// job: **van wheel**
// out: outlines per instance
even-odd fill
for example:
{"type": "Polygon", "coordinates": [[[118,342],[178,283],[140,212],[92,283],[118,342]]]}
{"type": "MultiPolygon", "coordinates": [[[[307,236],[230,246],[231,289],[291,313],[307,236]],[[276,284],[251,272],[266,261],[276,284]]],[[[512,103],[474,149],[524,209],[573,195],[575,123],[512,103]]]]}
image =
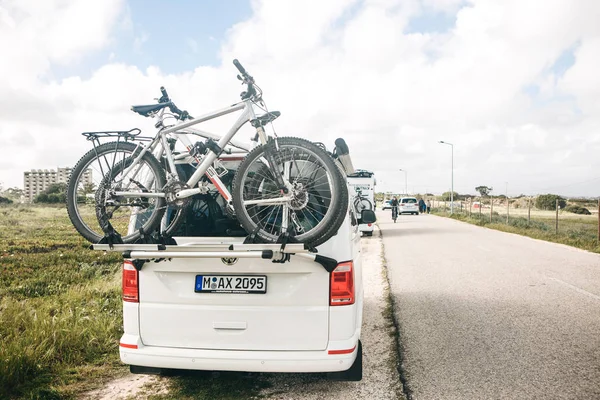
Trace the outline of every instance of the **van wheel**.
{"type": "Polygon", "coordinates": [[[357,356],[352,366],[348,370],[339,372],[331,373],[330,378],[331,380],[342,381],[361,381],[363,373],[362,362],[362,344],[359,339],[358,345],[357,356]]]}

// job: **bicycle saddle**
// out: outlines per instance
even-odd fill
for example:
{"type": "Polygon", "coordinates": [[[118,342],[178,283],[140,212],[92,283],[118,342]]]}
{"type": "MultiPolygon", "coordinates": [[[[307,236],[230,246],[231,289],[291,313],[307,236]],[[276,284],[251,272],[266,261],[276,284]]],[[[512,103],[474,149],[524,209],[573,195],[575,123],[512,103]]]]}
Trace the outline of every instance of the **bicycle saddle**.
{"type": "Polygon", "coordinates": [[[131,107],[131,110],[143,116],[148,117],[150,114],[160,110],[163,108],[168,107],[171,103],[169,102],[165,102],[167,103],[161,103],[149,105],[136,105],[131,107]]]}

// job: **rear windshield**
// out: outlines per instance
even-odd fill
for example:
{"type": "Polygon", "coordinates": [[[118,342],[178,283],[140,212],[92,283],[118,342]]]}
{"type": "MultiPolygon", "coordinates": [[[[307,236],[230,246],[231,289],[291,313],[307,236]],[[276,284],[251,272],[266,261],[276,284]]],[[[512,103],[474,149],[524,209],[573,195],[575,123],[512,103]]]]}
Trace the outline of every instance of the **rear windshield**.
{"type": "Polygon", "coordinates": [[[417,200],[414,198],[405,198],[401,200],[401,203],[417,203],[417,200]]]}

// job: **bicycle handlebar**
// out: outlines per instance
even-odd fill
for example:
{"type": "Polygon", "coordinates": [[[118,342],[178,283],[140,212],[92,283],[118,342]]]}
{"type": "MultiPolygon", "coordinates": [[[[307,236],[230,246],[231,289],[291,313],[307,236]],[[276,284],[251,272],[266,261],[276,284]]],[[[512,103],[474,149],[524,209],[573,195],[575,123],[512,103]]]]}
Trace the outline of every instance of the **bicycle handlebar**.
{"type": "Polygon", "coordinates": [[[166,90],[162,85],[160,88],[160,90],[162,94],[161,98],[159,99],[159,103],[165,103],[170,101],[169,97],[166,90]]]}
{"type": "Polygon", "coordinates": [[[239,61],[236,58],[235,60],[234,58],[233,63],[241,74],[245,76],[248,75],[246,71],[239,61]]]}
{"type": "Polygon", "coordinates": [[[186,110],[181,110],[173,103],[169,97],[167,92],[164,86],[161,86],[160,89],[162,96],[158,101],[160,102],[158,103],[170,103],[168,107],[172,113],[177,115],[180,120],[191,119],[193,119],[186,110]]]}

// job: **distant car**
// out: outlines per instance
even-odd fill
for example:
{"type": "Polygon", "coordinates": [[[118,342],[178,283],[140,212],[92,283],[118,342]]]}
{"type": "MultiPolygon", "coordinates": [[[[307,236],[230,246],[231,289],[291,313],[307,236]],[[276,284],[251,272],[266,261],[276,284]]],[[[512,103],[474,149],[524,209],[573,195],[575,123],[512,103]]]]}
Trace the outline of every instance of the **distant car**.
{"type": "Polygon", "coordinates": [[[387,200],[383,202],[382,210],[390,209],[392,208],[391,204],[392,200],[387,200]]]}
{"type": "Polygon", "coordinates": [[[419,213],[418,201],[416,198],[412,197],[404,197],[400,199],[399,204],[399,214],[413,214],[418,215],[419,213]]]}

